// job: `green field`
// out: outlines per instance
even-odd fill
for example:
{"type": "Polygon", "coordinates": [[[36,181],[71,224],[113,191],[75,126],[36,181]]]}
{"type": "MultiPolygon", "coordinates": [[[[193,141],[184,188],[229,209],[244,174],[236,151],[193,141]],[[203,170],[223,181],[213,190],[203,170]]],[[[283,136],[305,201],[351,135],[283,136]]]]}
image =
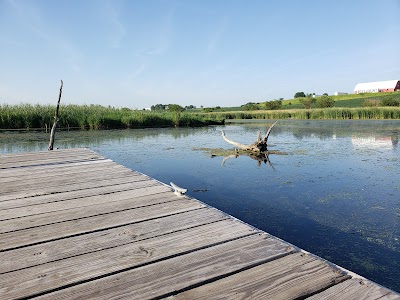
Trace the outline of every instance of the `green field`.
{"type": "MultiPolygon", "coordinates": [[[[374,101],[379,102],[386,98],[390,97],[395,99],[400,100],[400,94],[397,90],[397,92],[387,93],[374,93],[352,94],[333,96],[331,96],[335,102],[334,107],[349,107],[347,108],[363,107],[366,101],[374,101]]],[[[298,98],[296,99],[282,100],[283,109],[303,108],[298,98]]]]}
{"type": "MultiPolygon", "coordinates": [[[[400,91],[389,93],[376,93],[354,94],[331,96],[335,102],[333,107],[325,108],[317,108],[315,103],[311,105],[311,109],[305,109],[301,103],[299,98],[296,99],[282,100],[282,107],[278,110],[266,110],[265,104],[261,103],[257,104],[256,110],[246,110],[242,107],[214,109],[213,111],[208,113],[203,110],[203,114],[211,116],[218,119],[222,118],[227,119],[286,119],[290,118],[295,119],[400,119],[400,106],[382,106],[384,99],[400,103],[400,91]]],[[[194,113],[200,114],[202,112],[198,110],[194,113]]]]}

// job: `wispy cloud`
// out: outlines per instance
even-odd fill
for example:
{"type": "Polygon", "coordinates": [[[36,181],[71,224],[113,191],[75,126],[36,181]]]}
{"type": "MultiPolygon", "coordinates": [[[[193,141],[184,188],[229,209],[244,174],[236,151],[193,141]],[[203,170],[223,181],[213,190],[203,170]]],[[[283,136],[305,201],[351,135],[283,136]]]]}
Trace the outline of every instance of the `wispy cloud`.
{"type": "Polygon", "coordinates": [[[4,37],[0,37],[0,45],[9,46],[20,46],[21,44],[20,42],[14,39],[13,39],[6,37],[2,36],[4,37]]]}
{"type": "MultiPolygon", "coordinates": [[[[62,56],[66,58],[65,60],[69,65],[70,69],[75,72],[80,72],[81,68],[79,64],[80,58],[82,55],[80,50],[71,42],[65,37],[58,32],[55,32],[53,27],[48,25],[39,7],[39,6],[34,5],[34,2],[28,1],[29,2],[24,2],[12,0],[7,0],[7,2],[14,10],[18,17],[18,21],[25,27],[27,31],[31,31],[35,36],[53,46],[62,56]]],[[[14,42],[19,44],[20,42],[14,42]]]]}
{"type": "Polygon", "coordinates": [[[27,29],[31,31],[41,38],[48,39],[48,35],[44,32],[43,28],[43,24],[42,17],[40,11],[36,6],[32,5],[32,2],[22,2],[14,0],[8,0],[6,1],[9,5],[15,11],[16,15],[19,19],[20,23],[25,25],[27,29]]]}
{"type": "Polygon", "coordinates": [[[110,24],[110,33],[109,38],[111,48],[120,48],[123,40],[127,33],[126,28],[121,20],[120,14],[122,9],[123,3],[121,2],[107,0],[102,4],[104,4],[103,11],[106,21],[110,24]]]}
{"type": "Polygon", "coordinates": [[[173,23],[174,19],[175,9],[173,6],[169,11],[164,17],[164,20],[163,20],[158,38],[158,46],[155,48],[146,52],[149,55],[162,55],[166,53],[169,49],[171,45],[171,43],[173,32],[173,23]]]}
{"type": "Polygon", "coordinates": [[[143,63],[136,68],[135,68],[122,79],[119,86],[130,89],[132,88],[132,86],[140,75],[145,72],[146,68],[146,65],[147,64],[143,63]]]}
{"type": "Polygon", "coordinates": [[[227,28],[228,22],[228,20],[226,16],[219,21],[219,23],[215,30],[210,37],[210,38],[207,45],[207,52],[209,53],[213,53],[215,50],[221,38],[224,34],[227,28]]]}

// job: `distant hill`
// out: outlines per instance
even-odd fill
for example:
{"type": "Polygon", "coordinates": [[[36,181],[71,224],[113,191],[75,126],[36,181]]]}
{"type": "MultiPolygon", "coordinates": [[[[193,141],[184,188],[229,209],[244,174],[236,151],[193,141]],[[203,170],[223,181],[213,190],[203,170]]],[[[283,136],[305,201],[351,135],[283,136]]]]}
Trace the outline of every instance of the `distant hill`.
{"type": "MultiPolygon", "coordinates": [[[[363,93],[359,94],[333,95],[329,95],[335,100],[334,107],[352,108],[368,106],[378,106],[382,100],[386,98],[393,97],[397,100],[400,100],[400,92],[396,92],[380,93],[363,93]],[[367,105],[364,104],[367,102],[367,105]]],[[[199,108],[188,110],[186,111],[189,112],[197,113],[204,112],[222,112],[241,111],[250,110],[245,108],[245,104],[237,107],[213,107],[199,108]]],[[[282,109],[298,109],[303,108],[302,104],[299,102],[299,98],[294,98],[292,99],[282,100],[282,109]]],[[[265,110],[266,108],[264,104],[266,102],[261,102],[257,105],[260,110],[265,110]]],[[[315,103],[314,105],[311,107],[315,107],[315,103]]]]}
{"type": "MultiPolygon", "coordinates": [[[[334,96],[336,95],[329,95],[334,99],[335,103],[334,102],[334,107],[346,107],[350,108],[355,107],[364,107],[365,102],[369,102],[372,104],[374,101],[377,104],[386,98],[395,96],[397,100],[400,99],[400,92],[389,92],[387,93],[370,93],[352,94],[340,95],[334,96]]],[[[293,99],[283,100],[282,103],[283,106],[282,109],[290,109],[303,108],[297,97],[293,99]]]]}

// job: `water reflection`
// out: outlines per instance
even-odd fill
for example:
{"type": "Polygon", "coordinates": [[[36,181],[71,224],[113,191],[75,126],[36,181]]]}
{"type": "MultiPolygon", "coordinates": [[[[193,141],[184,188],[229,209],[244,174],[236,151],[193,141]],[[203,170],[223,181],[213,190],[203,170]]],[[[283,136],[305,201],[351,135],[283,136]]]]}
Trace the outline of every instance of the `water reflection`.
{"type": "Polygon", "coordinates": [[[242,155],[243,156],[249,157],[249,158],[254,160],[257,162],[257,166],[260,167],[264,162],[264,164],[268,164],[275,172],[276,170],[270,159],[270,154],[267,152],[257,154],[255,153],[242,153],[236,152],[235,154],[224,156],[224,157],[221,163],[221,166],[224,166],[226,161],[229,159],[233,158],[237,158],[242,155]]]}
{"type": "MultiPolygon", "coordinates": [[[[295,120],[279,120],[273,131],[276,134],[283,134],[288,133],[297,139],[301,140],[311,138],[317,138],[321,140],[325,140],[334,139],[338,137],[351,136],[368,138],[370,136],[374,137],[377,141],[381,138],[385,138],[390,137],[393,147],[396,147],[398,143],[400,131],[399,121],[393,120],[376,120],[372,121],[368,120],[344,120],[340,121],[334,120],[309,120],[305,121],[295,120]]],[[[243,120],[246,125],[243,130],[246,132],[253,132],[257,128],[267,129],[273,121],[266,120],[262,120],[258,122],[253,121],[246,124],[246,120],[243,120]]]]}
{"type": "MultiPolygon", "coordinates": [[[[177,140],[204,134],[211,135],[217,130],[214,126],[199,128],[162,128],[140,129],[114,130],[109,130],[99,131],[93,130],[71,131],[62,131],[56,132],[55,144],[55,148],[100,147],[105,144],[110,143],[116,145],[124,145],[128,143],[163,139],[164,140],[177,140]]],[[[42,151],[47,150],[49,139],[49,133],[30,131],[26,132],[8,131],[0,131],[0,153],[10,153],[32,151],[42,151]]],[[[169,145],[173,145],[173,141],[169,141],[169,145]]]]}
{"type": "Polygon", "coordinates": [[[399,138],[398,140],[398,135],[394,133],[393,135],[389,136],[378,136],[380,135],[374,136],[370,135],[366,136],[352,136],[352,143],[355,149],[370,149],[391,150],[396,149],[398,144],[399,138]]]}

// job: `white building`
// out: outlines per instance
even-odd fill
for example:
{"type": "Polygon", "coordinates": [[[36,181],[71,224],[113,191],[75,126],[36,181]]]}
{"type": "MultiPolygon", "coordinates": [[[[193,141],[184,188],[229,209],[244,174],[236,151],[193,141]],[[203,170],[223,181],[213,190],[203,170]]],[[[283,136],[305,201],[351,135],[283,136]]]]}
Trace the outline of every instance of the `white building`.
{"type": "Polygon", "coordinates": [[[355,94],[363,93],[367,93],[388,92],[393,92],[397,90],[400,90],[400,80],[391,80],[387,81],[370,82],[366,83],[359,83],[355,86],[354,91],[355,94]]]}

